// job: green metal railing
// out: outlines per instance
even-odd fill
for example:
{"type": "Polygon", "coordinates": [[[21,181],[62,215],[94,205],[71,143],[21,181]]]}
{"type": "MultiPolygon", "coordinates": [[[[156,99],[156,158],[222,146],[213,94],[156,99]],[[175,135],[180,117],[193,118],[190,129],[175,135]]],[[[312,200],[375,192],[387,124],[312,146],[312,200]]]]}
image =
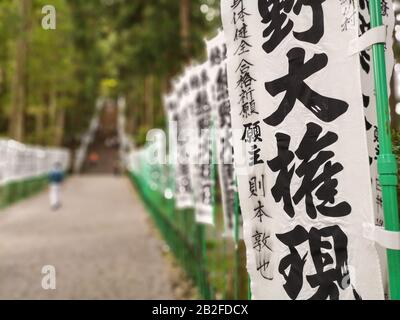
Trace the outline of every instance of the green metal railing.
{"type": "Polygon", "coordinates": [[[0,186],[0,209],[3,209],[19,201],[34,195],[41,191],[46,187],[48,183],[48,179],[47,175],[38,176],[19,180],[10,182],[0,186]]]}
{"type": "MultiPolygon", "coordinates": [[[[172,252],[192,283],[198,290],[199,298],[206,299],[247,299],[248,295],[247,275],[245,265],[240,263],[244,258],[245,253],[244,244],[239,241],[239,234],[236,239],[223,237],[223,222],[222,211],[219,205],[215,207],[215,227],[196,224],[194,211],[190,209],[182,210],[176,210],[174,199],[167,199],[162,188],[155,188],[149,182],[145,174],[129,172],[130,177],[158,229],[172,252]]],[[[218,191],[215,196],[218,197],[218,191]]]]}

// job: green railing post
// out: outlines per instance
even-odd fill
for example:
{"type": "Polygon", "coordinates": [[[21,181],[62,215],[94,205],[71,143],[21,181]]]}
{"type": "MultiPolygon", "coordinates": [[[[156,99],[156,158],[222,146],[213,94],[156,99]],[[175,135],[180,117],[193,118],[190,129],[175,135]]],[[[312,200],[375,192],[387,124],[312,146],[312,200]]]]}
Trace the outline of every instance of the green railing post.
{"type": "Polygon", "coordinates": [[[207,266],[208,264],[207,257],[206,232],[205,225],[199,224],[198,224],[197,228],[198,232],[199,248],[200,259],[199,263],[200,263],[199,269],[200,273],[200,286],[203,298],[203,299],[208,300],[212,299],[211,298],[211,294],[207,274],[207,266]]]}
{"type": "Polygon", "coordinates": [[[213,241],[211,249],[213,251],[215,260],[213,262],[214,264],[213,269],[208,272],[210,276],[209,284],[210,288],[210,296],[216,299],[217,289],[217,282],[213,285],[212,281],[217,273],[219,263],[218,260],[218,251],[215,246],[215,244],[218,240],[217,219],[217,206],[216,191],[217,181],[216,183],[217,175],[217,156],[216,140],[217,138],[215,126],[216,121],[213,117],[211,128],[211,134],[209,143],[211,143],[211,157],[210,161],[211,171],[211,178],[212,184],[211,195],[212,215],[214,224],[213,233],[213,241]]]}
{"type": "Polygon", "coordinates": [[[222,246],[223,244],[222,252],[223,260],[224,258],[223,265],[223,276],[222,274],[223,280],[223,294],[222,298],[223,300],[227,300],[227,296],[228,290],[227,285],[228,287],[228,280],[227,282],[229,269],[227,263],[228,258],[227,257],[227,244],[226,237],[223,237],[222,242],[223,240],[222,246]]]}
{"type": "Polygon", "coordinates": [[[240,237],[239,230],[240,232],[239,223],[240,205],[238,192],[235,192],[234,211],[234,236],[235,246],[234,275],[234,299],[237,300],[239,299],[239,295],[240,287],[239,283],[240,279],[240,269],[239,267],[240,263],[239,240],[240,237]]]}
{"type": "Polygon", "coordinates": [[[251,279],[249,275],[248,276],[248,300],[252,300],[251,284],[251,279]]]}
{"type": "MultiPolygon", "coordinates": [[[[398,232],[400,229],[397,196],[397,164],[396,159],[392,151],[392,143],[388,96],[387,85],[385,55],[385,45],[381,43],[373,45],[372,49],[373,53],[373,63],[377,105],[377,112],[379,136],[380,152],[378,160],[378,169],[383,196],[383,203],[385,226],[385,230],[398,232]]],[[[387,249],[390,293],[391,300],[400,300],[400,251],[387,249]]],[[[381,10],[381,0],[370,0],[371,28],[382,26],[383,22],[381,10]]]]}

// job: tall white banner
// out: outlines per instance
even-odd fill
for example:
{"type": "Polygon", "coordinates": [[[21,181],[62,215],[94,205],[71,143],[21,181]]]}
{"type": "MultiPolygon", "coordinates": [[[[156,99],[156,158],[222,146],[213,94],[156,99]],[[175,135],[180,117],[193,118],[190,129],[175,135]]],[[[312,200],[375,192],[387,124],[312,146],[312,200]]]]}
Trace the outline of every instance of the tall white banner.
{"type": "MultiPolygon", "coordinates": [[[[168,107],[172,124],[170,127],[170,133],[174,136],[172,139],[176,140],[176,158],[171,160],[176,163],[175,172],[175,195],[176,207],[179,209],[183,209],[192,208],[194,205],[192,184],[190,172],[190,166],[189,147],[190,139],[188,131],[190,127],[190,112],[188,102],[190,99],[189,79],[186,73],[182,78],[180,78],[174,86],[174,90],[175,100],[169,101],[168,107]]],[[[175,157],[174,153],[172,156],[175,157]]]]}
{"type": "Polygon", "coordinates": [[[350,46],[359,40],[358,5],[354,9],[356,23],[343,29],[343,12],[349,2],[340,0],[286,1],[264,0],[228,0],[222,2],[222,16],[228,51],[228,79],[234,135],[235,160],[244,224],[244,237],[247,249],[247,265],[251,280],[253,299],[383,299],[384,295],[378,256],[374,242],[363,237],[363,225],[375,223],[363,102],[359,54],[350,54],[350,46]]]}
{"type": "Polygon", "coordinates": [[[226,62],[227,54],[227,50],[223,32],[220,32],[216,37],[207,42],[207,46],[209,70],[209,92],[215,127],[216,156],[218,165],[218,172],[220,185],[225,228],[224,232],[226,236],[234,237],[235,217],[236,177],[234,167],[233,140],[231,114],[231,110],[229,98],[227,78],[227,66],[226,62]]]}
{"type": "Polygon", "coordinates": [[[173,189],[171,190],[176,201],[177,194],[176,190],[178,186],[177,182],[179,181],[176,174],[178,165],[177,163],[178,159],[177,154],[177,145],[178,141],[177,136],[177,122],[178,100],[177,93],[174,91],[164,96],[163,99],[164,112],[166,116],[166,121],[168,138],[168,142],[166,148],[168,148],[167,162],[168,174],[166,180],[167,186],[172,186],[173,189]]]}
{"type": "Polygon", "coordinates": [[[214,219],[213,212],[214,182],[212,160],[212,139],[213,133],[212,116],[212,112],[208,90],[209,79],[207,62],[202,65],[190,68],[187,72],[189,76],[190,97],[187,101],[187,105],[189,110],[190,128],[189,132],[190,140],[190,147],[189,151],[190,157],[190,168],[194,198],[194,204],[196,221],[200,223],[214,225],[214,219]]]}
{"type": "MultiPolygon", "coordinates": [[[[369,157],[374,198],[374,208],[376,216],[376,224],[383,227],[382,190],[378,179],[377,160],[379,153],[378,131],[376,109],[376,101],[374,81],[374,75],[372,61],[372,51],[370,47],[369,49],[360,52],[361,76],[362,91],[363,101],[363,105],[365,109],[365,118],[368,141],[369,157]]],[[[386,59],[387,75],[388,91],[390,96],[390,83],[393,72],[395,62],[394,58],[393,47],[394,14],[392,2],[388,0],[381,0],[381,5],[384,24],[387,28],[386,51],[386,59]]],[[[365,34],[370,28],[370,23],[369,0],[359,0],[359,31],[360,35],[365,34]]]]}
{"type": "MultiPolygon", "coordinates": [[[[373,196],[373,201],[375,216],[375,224],[378,226],[384,226],[384,218],[382,196],[382,189],[379,180],[377,161],[379,153],[378,127],[376,109],[376,100],[372,59],[372,49],[368,48],[360,53],[361,77],[363,103],[365,114],[365,120],[367,133],[369,158],[373,196]]],[[[393,48],[393,36],[395,20],[394,14],[393,5],[391,0],[381,0],[381,6],[383,22],[387,29],[385,54],[386,58],[387,76],[388,90],[389,96],[391,91],[390,87],[390,83],[395,63],[393,48]]],[[[362,35],[371,29],[370,21],[369,0],[359,0],[359,34],[362,35]]],[[[385,291],[388,292],[387,265],[386,250],[383,248],[378,248],[383,274],[383,279],[385,286],[385,291]]]]}

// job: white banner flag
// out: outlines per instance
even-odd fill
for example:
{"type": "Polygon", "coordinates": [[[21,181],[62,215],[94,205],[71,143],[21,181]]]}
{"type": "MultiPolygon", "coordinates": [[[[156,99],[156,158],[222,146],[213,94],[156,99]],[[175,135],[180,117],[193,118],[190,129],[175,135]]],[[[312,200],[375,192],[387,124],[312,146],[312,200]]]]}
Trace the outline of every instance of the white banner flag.
{"type": "Polygon", "coordinates": [[[177,192],[176,194],[177,182],[176,176],[177,168],[177,145],[178,141],[177,136],[177,122],[178,100],[177,93],[174,91],[164,96],[163,99],[164,112],[166,116],[166,123],[168,136],[167,138],[168,140],[166,149],[168,148],[167,164],[168,170],[168,176],[166,179],[167,186],[172,186],[172,190],[168,188],[176,200],[177,192]]]}
{"type": "MultiPolygon", "coordinates": [[[[219,32],[217,36],[206,43],[208,55],[209,73],[210,78],[209,85],[209,92],[216,132],[216,154],[218,165],[218,169],[224,219],[224,229],[225,236],[234,237],[235,217],[236,175],[234,169],[232,124],[231,123],[231,113],[228,90],[226,56],[227,50],[223,32],[219,32]]],[[[241,221],[238,221],[239,226],[241,221]]]]}
{"type": "MultiPolygon", "coordinates": [[[[374,198],[374,208],[376,216],[376,224],[383,227],[382,190],[378,179],[377,160],[379,153],[378,131],[376,109],[376,101],[374,81],[374,75],[372,61],[372,50],[370,49],[360,52],[361,78],[363,102],[365,110],[365,117],[368,141],[369,157],[373,190],[374,198]]],[[[383,20],[387,28],[386,51],[386,60],[387,74],[388,92],[390,96],[390,83],[395,63],[393,49],[394,14],[393,9],[392,2],[387,0],[381,0],[383,20]]],[[[370,30],[370,24],[369,1],[365,0],[359,0],[359,31],[361,35],[370,30]]]]}
{"type": "Polygon", "coordinates": [[[208,73],[208,66],[206,63],[202,65],[190,68],[187,72],[189,76],[190,98],[187,103],[188,105],[190,120],[190,147],[189,151],[190,155],[190,168],[194,197],[195,216],[198,223],[214,225],[213,211],[214,183],[212,161],[212,136],[213,132],[212,123],[212,111],[208,91],[209,76],[208,73]]]}
{"type": "Polygon", "coordinates": [[[190,94],[189,83],[187,75],[182,76],[174,86],[176,105],[170,105],[175,111],[171,110],[171,119],[173,122],[172,134],[175,136],[171,139],[176,139],[176,155],[171,156],[176,159],[169,159],[176,163],[175,172],[175,199],[177,209],[186,209],[194,207],[192,184],[190,173],[189,142],[190,143],[188,131],[190,127],[189,110],[187,101],[190,99],[190,94]]]}
{"type": "Polygon", "coordinates": [[[222,15],[228,50],[228,78],[234,135],[235,159],[244,224],[244,234],[247,250],[247,265],[251,280],[253,299],[380,299],[384,298],[378,255],[374,242],[363,237],[363,224],[374,224],[374,216],[362,93],[359,55],[351,53],[350,47],[358,38],[358,7],[354,8],[355,25],[343,29],[343,14],[348,2],[317,0],[305,3],[298,1],[248,0],[222,1],[222,15]]]}
{"type": "MultiPolygon", "coordinates": [[[[382,196],[382,190],[379,179],[377,163],[379,152],[378,127],[376,109],[376,100],[372,59],[372,49],[368,48],[360,53],[361,77],[362,92],[366,126],[371,177],[375,217],[375,224],[378,226],[384,226],[384,218],[382,196]]],[[[393,48],[394,13],[392,1],[388,0],[381,0],[381,6],[384,25],[387,27],[386,46],[385,54],[386,56],[387,80],[389,97],[391,92],[390,83],[395,63],[393,48]]],[[[369,0],[359,0],[359,34],[363,36],[370,28],[370,21],[369,0]]],[[[378,247],[383,275],[383,279],[385,286],[385,292],[388,292],[387,266],[386,249],[378,247]]]]}

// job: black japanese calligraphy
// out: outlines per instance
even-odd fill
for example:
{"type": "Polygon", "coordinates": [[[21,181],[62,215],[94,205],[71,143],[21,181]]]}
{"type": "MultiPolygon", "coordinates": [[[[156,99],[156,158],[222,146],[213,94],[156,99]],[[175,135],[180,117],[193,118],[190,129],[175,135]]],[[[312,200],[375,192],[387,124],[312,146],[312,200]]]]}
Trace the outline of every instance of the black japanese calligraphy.
{"type": "Polygon", "coordinates": [[[265,83],[266,90],[274,97],[282,92],[286,93],[281,103],[276,111],[264,120],[265,123],[272,126],[276,126],[280,124],[292,110],[295,104],[296,100],[298,100],[319,119],[325,122],[330,122],[336,119],[347,111],[348,105],[346,102],[336,99],[323,96],[313,90],[303,81],[326,66],[328,62],[328,58],[326,54],[315,54],[309,61],[305,62],[305,50],[301,48],[294,48],[289,51],[287,55],[289,63],[289,74],[283,77],[273,81],[265,83]]]}
{"type": "Polygon", "coordinates": [[[243,0],[233,0],[233,5],[232,3],[231,7],[234,11],[234,19],[233,21],[235,25],[240,21],[243,23],[245,23],[245,19],[249,14],[247,13],[243,3],[243,0]],[[238,9],[239,9],[239,11],[235,10],[238,9]]]}
{"type": "Polygon", "coordinates": [[[322,129],[320,126],[314,123],[308,123],[307,130],[295,154],[297,158],[303,162],[296,169],[294,164],[289,168],[294,158],[294,153],[289,150],[290,140],[290,136],[282,133],[277,133],[276,136],[278,148],[278,156],[274,159],[267,162],[268,165],[273,172],[278,172],[276,183],[271,192],[276,202],[284,201],[284,210],[290,217],[294,217],[294,213],[293,203],[297,204],[304,199],[308,216],[314,220],[317,216],[317,211],[325,216],[332,217],[340,217],[349,215],[351,211],[351,207],[348,203],[344,201],[334,205],[337,193],[338,180],[333,178],[335,175],[343,170],[343,166],[337,162],[333,164],[331,160],[334,156],[334,152],[323,150],[327,147],[332,145],[338,140],[338,136],[334,132],[329,132],[321,137],[322,129]],[[292,198],[290,187],[294,173],[295,172],[297,177],[302,178],[301,185],[292,198]],[[316,197],[320,202],[317,206],[314,203],[314,192],[316,197]],[[320,174],[316,176],[321,167],[323,167],[320,174]],[[331,207],[327,204],[333,204],[331,207]]]}
{"type": "Polygon", "coordinates": [[[258,201],[258,205],[254,210],[255,216],[253,217],[259,219],[260,222],[263,222],[263,218],[266,217],[271,218],[267,213],[264,208],[265,208],[261,201],[258,201]]]}
{"type": "MultiPolygon", "coordinates": [[[[371,27],[370,23],[369,6],[369,1],[365,0],[360,0],[359,3],[360,10],[359,11],[359,31],[360,35],[362,35],[368,31],[371,27]],[[369,13],[367,15],[363,14],[363,10],[369,13]]],[[[366,52],[366,50],[360,52],[360,60],[362,69],[368,74],[370,71],[370,67],[371,57],[367,50],[366,52]]]]}
{"type": "Polygon", "coordinates": [[[253,235],[252,237],[253,239],[253,250],[254,248],[257,252],[261,252],[264,249],[269,249],[267,250],[272,251],[272,249],[269,243],[269,241],[271,237],[270,233],[260,232],[256,230],[253,235]]]}
{"type": "Polygon", "coordinates": [[[253,47],[248,42],[242,39],[240,42],[238,47],[235,53],[233,54],[241,56],[242,55],[249,52],[251,47],[253,47]]]}
{"type": "Polygon", "coordinates": [[[349,30],[355,28],[356,24],[357,13],[357,9],[356,4],[354,0],[340,0],[341,9],[343,17],[343,19],[341,25],[341,31],[344,32],[349,30]]]}
{"type": "Polygon", "coordinates": [[[276,235],[279,240],[290,249],[290,253],[280,261],[279,268],[279,272],[285,280],[284,288],[289,297],[293,300],[298,297],[303,287],[304,267],[309,257],[310,253],[315,273],[306,275],[307,281],[311,288],[316,289],[315,294],[308,298],[311,300],[338,300],[340,296],[339,290],[345,290],[351,286],[355,299],[362,299],[352,285],[348,265],[348,238],[338,225],[334,225],[320,229],[312,228],[309,233],[303,226],[297,226],[290,232],[276,235]],[[309,244],[309,251],[301,255],[296,248],[306,242],[309,244]]]}
{"type": "Polygon", "coordinates": [[[247,118],[253,114],[258,114],[253,96],[254,89],[253,89],[252,85],[255,80],[250,73],[250,69],[253,65],[243,58],[235,72],[240,72],[240,76],[237,85],[241,89],[240,96],[240,100],[241,110],[240,114],[243,118],[247,118]]]}
{"type": "Polygon", "coordinates": [[[256,197],[261,196],[265,197],[266,196],[265,187],[265,175],[263,174],[259,177],[255,176],[251,177],[249,181],[249,185],[250,197],[256,197]]]}
{"type": "Polygon", "coordinates": [[[251,148],[250,152],[249,150],[250,160],[249,165],[251,166],[255,166],[259,164],[263,164],[264,162],[261,158],[260,151],[261,153],[261,149],[256,145],[252,145],[251,148]]]}
{"type": "Polygon", "coordinates": [[[244,132],[242,138],[242,140],[248,143],[253,143],[258,141],[261,142],[263,141],[261,137],[261,135],[260,122],[258,121],[254,123],[252,123],[244,124],[244,132]]]}
{"type": "Polygon", "coordinates": [[[289,150],[290,140],[291,140],[290,136],[281,133],[277,133],[276,136],[278,151],[278,156],[274,159],[267,162],[268,165],[273,172],[278,172],[275,186],[271,189],[271,193],[277,203],[281,202],[283,200],[284,206],[284,210],[292,219],[295,214],[293,206],[291,197],[290,186],[294,172],[295,168],[293,165],[290,169],[288,167],[292,162],[294,158],[294,154],[289,150]]]}
{"type": "Polygon", "coordinates": [[[261,232],[256,229],[253,233],[252,238],[253,249],[255,250],[256,269],[264,279],[271,281],[274,279],[273,274],[273,266],[271,265],[272,251],[271,236],[270,232],[264,232],[266,231],[261,232]]]}
{"type": "Polygon", "coordinates": [[[289,17],[289,13],[293,12],[298,16],[301,12],[304,5],[310,7],[313,13],[313,19],[311,28],[302,32],[293,32],[294,37],[298,40],[314,44],[318,43],[324,34],[324,17],[322,5],[326,0],[258,0],[258,4],[259,12],[262,18],[262,23],[267,24],[267,26],[263,33],[264,38],[269,38],[263,45],[263,48],[267,53],[271,53],[292,31],[294,27],[294,22],[289,17]]]}

